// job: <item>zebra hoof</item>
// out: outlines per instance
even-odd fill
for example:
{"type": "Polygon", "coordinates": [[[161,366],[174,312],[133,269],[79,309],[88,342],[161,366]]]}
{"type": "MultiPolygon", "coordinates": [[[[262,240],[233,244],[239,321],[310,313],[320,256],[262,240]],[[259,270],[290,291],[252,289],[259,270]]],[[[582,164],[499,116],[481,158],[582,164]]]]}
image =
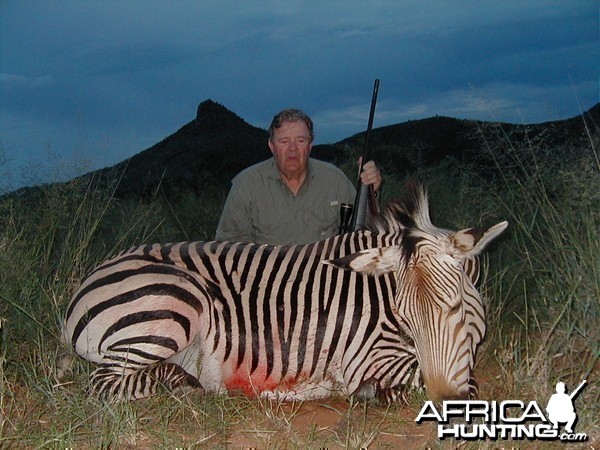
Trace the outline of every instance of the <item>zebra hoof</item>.
{"type": "Polygon", "coordinates": [[[351,396],[360,401],[364,401],[364,402],[372,400],[376,398],[378,391],[378,381],[371,377],[370,379],[363,381],[351,395],[351,396]]]}
{"type": "Polygon", "coordinates": [[[170,390],[171,394],[177,397],[185,397],[192,396],[196,397],[196,396],[200,397],[204,396],[205,391],[202,386],[196,387],[189,385],[181,385],[176,387],[175,387],[170,390]]]}
{"type": "Polygon", "coordinates": [[[177,396],[204,396],[205,390],[200,382],[193,376],[189,374],[185,373],[185,377],[179,383],[172,385],[170,389],[171,393],[177,396]]]}
{"type": "Polygon", "coordinates": [[[66,353],[59,357],[56,363],[55,372],[55,376],[58,382],[64,382],[68,380],[73,376],[72,367],[74,359],[73,355],[70,353],[66,353]]]}

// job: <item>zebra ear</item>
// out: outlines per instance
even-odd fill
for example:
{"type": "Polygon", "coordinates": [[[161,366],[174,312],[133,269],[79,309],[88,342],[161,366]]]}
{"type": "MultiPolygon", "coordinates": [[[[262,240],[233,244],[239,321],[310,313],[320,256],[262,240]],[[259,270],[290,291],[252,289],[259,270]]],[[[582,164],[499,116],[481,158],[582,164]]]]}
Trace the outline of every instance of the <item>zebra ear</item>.
{"type": "Polygon", "coordinates": [[[353,271],[369,275],[378,276],[396,269],[400,258],[400,251],[398,246],[391,247],[377,248],[365,250],[336,259],[323,261],[323,263],[340,269],[353,271]]]}
{"type": "Polygon", "coordinates": [[[508,226],[508,221],[503,221],[489,228],[470,228],[455,232],[449,236],[450,246],[448,250],[448,254],[458,259],[470,258],[481,253],[488,244],[502,233],[508,226]]]}

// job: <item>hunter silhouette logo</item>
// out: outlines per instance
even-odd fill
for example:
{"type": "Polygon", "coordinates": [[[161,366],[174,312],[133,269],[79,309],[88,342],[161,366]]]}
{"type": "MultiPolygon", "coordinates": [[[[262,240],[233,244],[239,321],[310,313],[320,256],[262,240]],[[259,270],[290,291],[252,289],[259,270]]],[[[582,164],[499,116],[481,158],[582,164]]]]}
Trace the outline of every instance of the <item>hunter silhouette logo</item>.
{"type": "Polygon", "coordinates": [[[438,429],[437,435],[441,439],[450,438],[467,440],[498,439],[559,440],[568,442],[588,440],[586,433],[574,433],[573,428],[577,420],[577,416],[573,402],[588,381],[583,380],[571,394],[567,394],[564,382],[556,383],[556,393],[552,394],[546,406],[546,414],[536,401],[524,402],[520,400],[487,401],[481,400],[447,400],[438,405],[429,400],[425,402],[415,421],[419,424],[425,421],[436,421],[438,429]],[[564,431],[560,432],[560,424],[565,424],[564,431]]]}
{"type": "Polygon", "coordinates": [[[556,385],[556,393],[552,395],[546,408],[549,420],[553,423],[553,429],[558,429],[560,423],[567,423],[565,430],[568,433],[573,433],[573,426],[577,419],[577,416],[574,408],[573,401],[587,381],[583,379],[583,382],[569,395],[565,393],[565,384],[559,381],[556,385]]]}

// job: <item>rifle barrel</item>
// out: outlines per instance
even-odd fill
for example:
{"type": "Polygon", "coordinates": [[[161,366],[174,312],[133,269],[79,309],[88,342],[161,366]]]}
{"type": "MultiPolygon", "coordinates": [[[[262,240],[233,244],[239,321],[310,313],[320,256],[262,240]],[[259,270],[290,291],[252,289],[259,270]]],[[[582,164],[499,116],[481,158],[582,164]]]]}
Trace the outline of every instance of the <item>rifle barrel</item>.
{"type": "MultiPolygon", "coordinates": [[[[366,220],[366,215],[368,204],[369,188],[362,184],[359,174],[357,185],[357,194],[355,200],[355,205],[352,218],[351,225],[352,230],[358,230],[364,228],[366,220]]],[[[359,173],[362,173],[363,167],[369,160],[369,144],[371,131],[373,126],[373,122],[379,87],[380,79],[375,79],[369,117],[368,124],[365,136],[365,145],[362,157],[361,166],[359,173]]]]}

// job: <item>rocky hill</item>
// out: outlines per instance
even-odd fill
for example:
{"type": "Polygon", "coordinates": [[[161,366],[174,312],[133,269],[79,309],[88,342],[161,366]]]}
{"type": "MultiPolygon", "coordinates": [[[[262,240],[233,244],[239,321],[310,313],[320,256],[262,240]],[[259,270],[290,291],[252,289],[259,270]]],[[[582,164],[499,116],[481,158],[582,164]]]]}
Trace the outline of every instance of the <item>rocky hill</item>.
{"type": "MultiPolygon", "coordinates": [[[[600,103],[582,115],[566,120],[536,124],[519,125],[455,119],[447,117],[435,117],[407,122],[375,129],[371,133],[372,156],[388,173],[395,174],[411,173],[420,168],[429,167],[447,158],[451,158],[461,163],[472,163],[488,169],[494,158],[503,159],[517,147],[526,147],[534,150],[554,153],[554,156],[567,157],[570,152],[589,147],[589,138],[588,131],[597,137],[600,129],[600,103]]],[[[364,145],[364,132],[335,143],[336,147],[342,146],[351,147],[364,145]]]]}
{"type": "MultiPolygon", "coordinates": [[[[159,191],[162,196],[173,200],[192,193],[196,197],[212,196],[224,197],[228,189],[230,181],[239,171],[271,156],[267,144],[268,134],[266,130],[252,126],[222,105],[209,99],[201,102],[193,120],[157,144],[114,166],[89,173],[81,178],[94,178],[96,188],[119,180],[114,193],[117,198],[147,199],[155,197],[159,191]]],[[[576,152],[583,148],[582,142],[589,142],[588,131],[597,137],[600,124],[600,103],[582,115],[566,120],[539,124],[519,125],[463,120],[446,117],[435,117],[376,128],[371,133],[371,155],[386,175],[400,177],[424,167],[429,167],[449,158],[461,163],[475,163],[484,170],[492,170],[492,159],[501,159],[521,144],[548,152],[559,158],[571,156],[569,148],[576,152]]],[[[364,132],[329,145],[316,145],[311,156],[338,164],[358,157],[364,149],[364,132]]],[[[37,188],[24,188],[16,194],[28,198],[37,188]]]]}
{"type": "Polygon", "coordinates": [[[122,177],[116,192],[117,197],[140,196],[144,197],[154,195],[159,186],[167,195],[176,195],[183,192],[196,192],[226,188],[233,174],[257,161],[267,158],[269,154],[267,146],[268,132],[262,129],[254,127],[221,105],[207,99],[198,106],[196,118],[168,137],[146,150],[112,167],[102,171],[102,176],[112,179],[118,174],[122,177]]]}
{"type": "MultiPolygon", "coordinates": [[[[196,118],[162,141],[117,165],[102,171],[103,177],[115,178],[115,174],[123,174],[116,192],[117,197],[145,197],[154,195],[159,187],[169,198],[184,193],[202,193],[227,190],[232,177],[245,167],[270,157],[267,131],[253,126],[223,106],[211,100],[205,100],[198,106],[196,118]]],[[[583,119],[579,116],[567,120],[528,125],[498,124],[441,117],[412,121],[374,129],[371,135],[372,156],[387,174],[401,175],[412,172],[420,167],[431,166],[448,157],[461,162],[475,161],[485,166],[489,164],[490,148],[500,159],[506,152],[506,147],[526,143],[564,151],[566,147],[580,148],[581,140],[588,139],[583,119]]],[[[364,146],[364,132],[333,144],[314,146],[312,156],[337,163],[360,154],[364,146]]],[[[600,103],[584,114],[587,123],[596,133],[600,124],[600,103]]]]}

